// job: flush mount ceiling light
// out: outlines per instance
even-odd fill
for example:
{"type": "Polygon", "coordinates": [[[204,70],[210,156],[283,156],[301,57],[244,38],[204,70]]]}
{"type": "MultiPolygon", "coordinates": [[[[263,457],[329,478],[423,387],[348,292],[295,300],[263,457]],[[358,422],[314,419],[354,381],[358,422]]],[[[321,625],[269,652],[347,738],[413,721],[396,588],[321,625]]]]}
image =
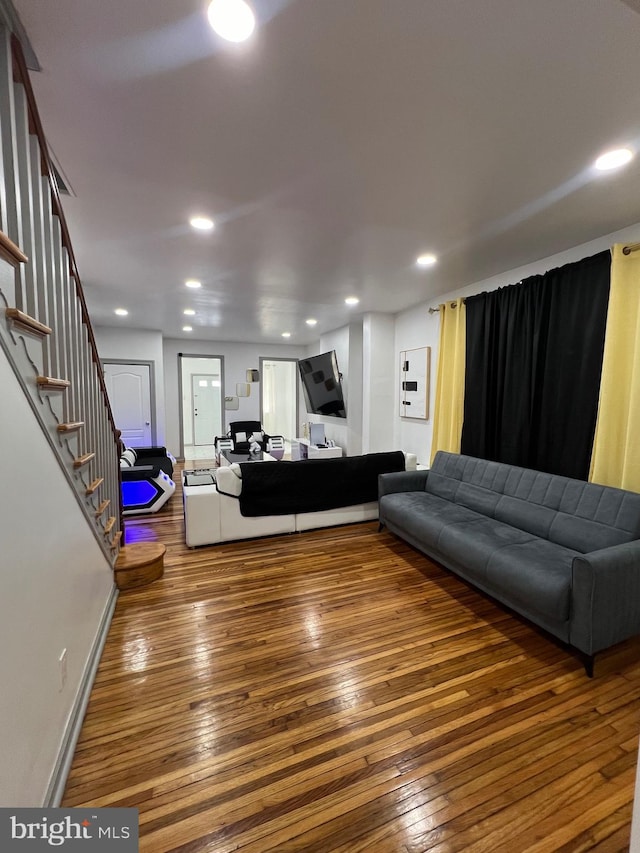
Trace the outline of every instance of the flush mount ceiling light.
{"type": "Polygon", "coordinates": [[[289,332],[283,332],[281,336],[284,338],[288,338],[291,337],[291,333],[289,332]]]}
{"type": "Polygon", "coordinates": [[[210,218],[201,216],[193,216],[189,221],[191,226],[195,229],[201,231],[210,231],[214,229],[214,222],[210,218]]]}
{"type": "Polygon", "coordinates": [[[116,309],[115,309],[114,313],[119,316],[127,316],[129,312],[128,311],[127,309],[122,308],[118,308],[116,309]]]}
{"type": "Polygon", "coordinates": [[[345,302],[346,304],[351,306],[356,305],[360,302],[359,298],[355,297],[356,296],[346,297],[345,302]]]}
{"type": "Polygon", "coordinates": [[[200,281],[196,280],[188,280],[186,281],[185,282],[185,286],[192,289],[197,289],[202,287],[202,285],[200,281]]]}
{"type": "Polygon", "coordinates": [[[309,318],[305,321],[308,326],[314,326],[316,325],[318,321],[316,319],[312,318],[309,318]]]}
{"type": "Polygon", "coordinates": [[[190,332],[194,330],[193,329],[192,326],[186,325],[182,327],[182,331],[186,332],[190,332]]]}
{"type": "Polygon", "coordinates": [[[420,267],[428,267],[434,265],[437,261],[436,255],[430,254],[424,254],[419,256],[416,260],[416,265],[420,267]]]}
{"type": "Polygon", "coordinates": [[[184,309],[183,314],[186,316],[194,316],[195,314],[196,313],[194,309],[184,309]]]}
{"type": "Polygon", "coordinates": [[[619,149],[614,149],[604,153],[597,158],[594,164],[594,168],[600,171],[606,171],[618,168],[627,164],[633,159],[634,153],[628,148],[621,148],[619,149]]]}
{"type": "Polygon", "coordinates": [[[208,20],[214,31],[225,40],[237,43],[247,40],[251,35],[255,27],[255,16],[248,4],[242,0],[212,0],[208,8],[208,20]]]}

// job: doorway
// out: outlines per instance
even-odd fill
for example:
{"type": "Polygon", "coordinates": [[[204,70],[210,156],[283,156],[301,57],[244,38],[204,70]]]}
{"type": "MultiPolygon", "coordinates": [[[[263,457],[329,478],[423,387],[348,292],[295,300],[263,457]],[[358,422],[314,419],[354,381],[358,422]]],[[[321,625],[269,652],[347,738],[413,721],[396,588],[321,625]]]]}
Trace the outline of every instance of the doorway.
{"type": "Polygon", "coordinates": [[[223,435],[223,358],[218,356],[207,356],[179,354],[179,370],[181,414],[181,456],[186,460],[213,460],[215,455],[214,441],[216,436],[223,435]]]}
{"type": "Polygon", "coordinates": [[[152,413],[152,364],[148,362],[127,362],[103,361],[104,379],[116,426],[121,432],[122,442],[129,447],[143,447],[152,446],[155,441],[155,431],[152,413]]]}
{"type": "Polygon", "coordinates": [[[261,420],[266,433],[272,435],[282,435],[288,440],[295,439],[299,433],[298,422],[298,364],[297,359],[274,358],[260,358],[261,394],[261,420]]]}

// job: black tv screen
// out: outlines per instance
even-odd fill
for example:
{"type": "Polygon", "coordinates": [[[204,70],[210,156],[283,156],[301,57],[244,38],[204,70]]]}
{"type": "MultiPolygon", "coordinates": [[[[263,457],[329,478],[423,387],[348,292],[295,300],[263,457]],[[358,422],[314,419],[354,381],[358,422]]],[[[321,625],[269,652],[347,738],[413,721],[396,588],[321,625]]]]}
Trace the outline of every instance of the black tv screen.
{"type": "Polygon", "coordinates": [[[298,364],[302,382],[307,412],[315,414],[346,418],[346,412],[336,354],[333,350],[322,354],[299,360],[298,364]]]}

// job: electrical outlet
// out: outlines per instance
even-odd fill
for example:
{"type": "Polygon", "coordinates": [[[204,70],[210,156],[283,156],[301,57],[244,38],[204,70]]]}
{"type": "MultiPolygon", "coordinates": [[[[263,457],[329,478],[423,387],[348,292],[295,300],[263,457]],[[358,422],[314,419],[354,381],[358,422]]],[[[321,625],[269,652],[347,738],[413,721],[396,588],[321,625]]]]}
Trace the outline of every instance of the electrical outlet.
{"type": "Polygon", "coordinates": [[[65,647],[59,655],[59,692],[63,690],[65,686],[67,678],[67,650],[65,647]]]}

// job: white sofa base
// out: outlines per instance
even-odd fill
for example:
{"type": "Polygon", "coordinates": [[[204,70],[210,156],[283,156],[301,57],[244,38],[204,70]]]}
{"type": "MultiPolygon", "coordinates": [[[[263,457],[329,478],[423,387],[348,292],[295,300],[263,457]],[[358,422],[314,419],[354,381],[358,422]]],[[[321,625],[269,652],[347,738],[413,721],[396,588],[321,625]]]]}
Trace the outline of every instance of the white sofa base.
{"type": "MultiPolygon", "coordinates": [[[[218,470],[218,476],[225,480],[225,493],[218,492],[215,485],[183,486],[183,495],[185,530],[185,540],[188,547],[194,547],[244,539],[298,532],[319,528],[378,519],[378,502],[374,501],[327,510],[284,515],[245,517],[241,515],[239,496],[243,482],[237,474],[240,469],[236,464],[218,470]]],[[[407,470],[416,469],[417,460],[414,454],[405,454],[407,470]]]]}
{"type": "Polygon", "coordinates": [[[313,529],[378,519],[378,501],[336,509],[292,515],[280,515],[256,517],[243,517],[240,512],[238,500],[219,493],[214,485],[183,487],[183,494],[185,529],[185,540],[188,547],[195,547],[245,539],[307,531],[313,529]]]}

